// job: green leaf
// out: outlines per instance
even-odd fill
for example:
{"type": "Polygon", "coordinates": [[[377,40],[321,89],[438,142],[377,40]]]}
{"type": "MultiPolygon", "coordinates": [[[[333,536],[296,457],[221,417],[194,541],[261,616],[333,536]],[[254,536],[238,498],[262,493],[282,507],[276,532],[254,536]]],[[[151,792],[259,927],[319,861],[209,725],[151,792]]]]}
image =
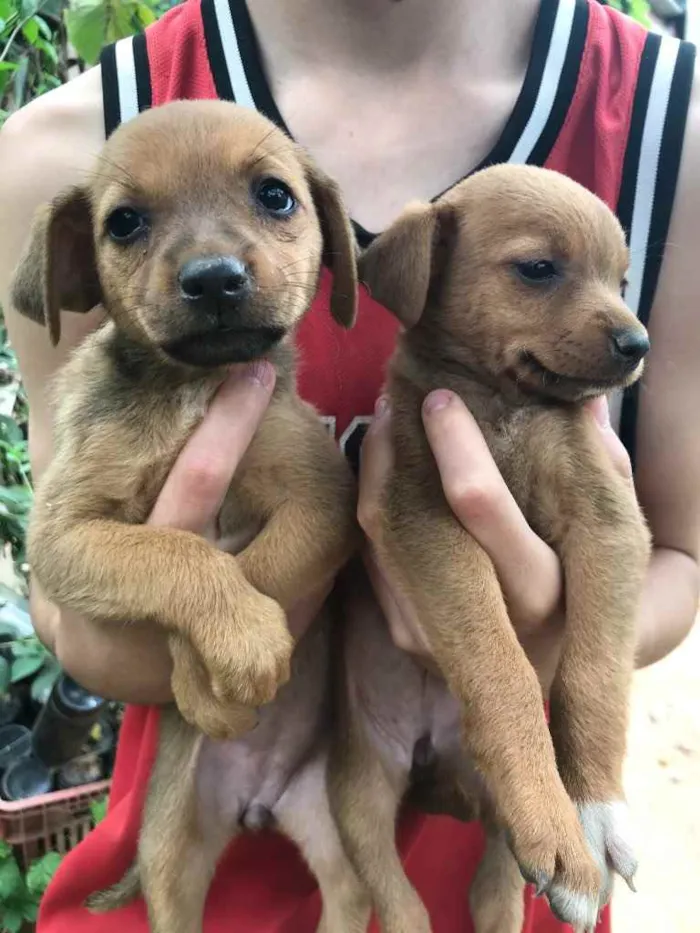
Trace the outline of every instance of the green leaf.
{"type": "Polygon", "coordinates": [[[26,486],[15,485],[13,486],[0,486],[0,504],[10,511],[16,514],[18,513],[22,514],[28,512],[31,506],[33,499],[32,491],[26,486]]]}
{"type": "Polygon", "coordinates": [[[5,860],[13,856],[13,848],[6,842],[0,839],[0,864],[5,860]]]}
{"type": "Polygon", "coordinates": [[[11,669],[11,681],[13,684],[25,679],[33,675],[43,667],[44,658],[36,655],[17,658],[12,662],[11,669]]]}
{"type": "Polygon", "coordinates": [[[28,903],[24,908],[24,916],[25,920],[31,923],[35,923],[38,915],[38,903],[28,903]]]}
{"type": "Polygon", "coordinates": [[[61,672],[58,662],[52,660],[45,664],[44,670],[31,682],[30,693],[32,698],[36,703],[45,704],[56,680],[61,672]]]}
{"type": "MultiPolygon", "coordinates": [[[[0,415],[0,438],[12,444],[17,444],[24,441],[24,436],[21,429],[13,419],[5,415],[0,415]]],[[[7,66],[11,65],[14,71],[18,66],[14,63],[2,63],[7,66]]]]}
{"type": "Polygon", "coordinates": [[[18,658],[30,656],[35,656],[39,653],[32,639],[19,639],[11,643],[11,646],[13,657],[18,658]]]}
{"type": "Polygon", "coordinates": [[[52,31],[50,27],[46,21],[41,16],[37,16],[34,18],[38,26],[40,34],[47,40],[51,40],[53,37],[52,31]]]}
{"type": "Polygon", "coordinates": [[[90,810],[93,822],[96,825],[104,819],[106,815],[108,801],[106,796],[90,802],[90,810]]]}
{"type": "Polygon", "coordinates": [[[25,912],[22,908],[15,906],[6,906],[3,910],[0,920],[2,933],[20,933],[25,921],[25,912]]]}
{"type": "Polygon", "coordinates": [[[6,695],[11,683],[11,667],[6,658],[0,656],[0,697],[5,696],[6,695]]]}
{"type": "Polygon", "coordinates": [[[22,899],[26,892],[26,890],[20,869],[15,858],[11,857],[4,860],[0,863],[0,903],[4,902],[8,902],[12,899],[22,899]]]}
{"type": "Polygon", "coordinates": [[[18,68],[14,75],[14,79],[13,84],[14,88],[15,106],[17,108],[21,107],[25,101],[29,71],[29,58],[28,54],[24,54],[20,59],[18,63],[18,68]]]}
{"type": "Polygon", "coordinates": [[[39,36],[39,28],[36,17],[34,17],[26,23],[22,29],[22,32],[24,36],[30,44],[34,45],[39,36]]]}
{"type": "Polygon", "coordinates": [[[0,0],[0,19],[7,20],[11,17],[14,12],[15,12],[14,7],[12,0],[0,0]]]}
{"type": "MultiPolygon", "coordinates": [[[[37,39],[36,47],[51,61],[53,65],[57,65],[58,61],[58,52],[52,42],[41,39],[37,39]]],[[[51,76],[44,76],[47,80],[51,78],[51,76]]]]}
{"type": "Polygon", "coordinates": [[[139,3],[137,7],[137,15],[141,24],[144,28],[156,21],[156,15],[150,7],[143,3],[139,3]]]}
{"type": "Polygon", "coordinates": [[[11,73],[15,71],[18,67],[16,63],[12,62],[5,61],[0,63],[0,73],[7,72],[11,73]]]}
{"type": "Polygon", "coordinates": [[[69,40],[73,45],[80,56],[89,64],[95,63],[103,46],[138,32],[140,26],[138,14],[139,3],[135,0],[73,0],[65,15],[65,22],[69,40]]]}
{"type": "Polygon", "coordinates": [[[26,885],[29,892],[32,896],[40,898],[43,894],[54,875],[61,862],[62,858],[59,853],[51,851],[40,858],[32,862],[28,870],[26,878],[26,885]]]}
{"type": "Polygon", "coordinates": [[[106,40],[106,34],[109,0],[74,0],[65,13],[65,22],[69,40],[75,48],[79,55],[89,64],[95,63],[106,40]]]}

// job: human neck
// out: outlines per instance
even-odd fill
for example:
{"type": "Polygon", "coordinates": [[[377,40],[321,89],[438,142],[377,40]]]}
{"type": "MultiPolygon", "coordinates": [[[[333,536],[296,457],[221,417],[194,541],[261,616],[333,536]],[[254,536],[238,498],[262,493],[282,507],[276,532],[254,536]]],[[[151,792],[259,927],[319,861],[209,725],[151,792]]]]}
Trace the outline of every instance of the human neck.
{"type": "Polygon", "coordinates": [[[301,63],[343,65],[375,73],[413,69],[419,64],[449,67],[452,61],[463,61],[466,54],[474,80],[499,80],[521,72],[528,55],[540,0],[364,0],[247,0],[250,13],[263,46],[264,57],[274,65],[273,71],[296,71],[301,63]]]}

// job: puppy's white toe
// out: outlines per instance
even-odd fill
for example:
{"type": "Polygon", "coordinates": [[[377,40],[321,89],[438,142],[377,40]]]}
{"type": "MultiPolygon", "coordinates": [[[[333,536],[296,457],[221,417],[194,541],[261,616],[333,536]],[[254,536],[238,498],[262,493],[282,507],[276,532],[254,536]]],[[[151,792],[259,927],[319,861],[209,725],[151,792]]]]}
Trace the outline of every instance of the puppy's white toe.
{"type": "Polygon", "coordinates": [[[633,881],[638,865],[634,850],[633,834],[628,806],[622,801],[578,804],[578,811],[582,827],[591,852],[601,873],[600,908],[609,902],[613,886],[613,871],[620,875],[634,891],[633,881]]]}
{"type": "Polygon", "coordinates": [[[548,900],[552,911],[558,919],[572,926],[577,930],[588,931],[593,931],[597,923],[599,907],[597,898],[574,892],[559,884],[554,881],[547,894],[548,900]]]}

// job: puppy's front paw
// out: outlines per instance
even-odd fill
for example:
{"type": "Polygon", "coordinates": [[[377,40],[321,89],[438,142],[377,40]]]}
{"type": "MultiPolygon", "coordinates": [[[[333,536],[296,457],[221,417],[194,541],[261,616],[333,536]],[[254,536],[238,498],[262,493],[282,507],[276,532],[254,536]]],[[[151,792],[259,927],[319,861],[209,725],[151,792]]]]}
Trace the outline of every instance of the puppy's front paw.
{"type": "Polygon", "coordinates": [[[539,895],[546,894],[552,911],[561,921],[569,924],[577,930],[593,930],[597,922],[601,882],[601,874],[586,842],[575,808],[562,788],[559,802],[551,797],[538,814],[533,811],[528,822],[523,821],[509,833],[512,849],[524,879],[534,885],[539,895]]]}
{"type": "Polygon", "coordinates": [[[259,593],[251,587],[245,598],[239,599],[234,620],[230,618],[212,622],[204,642],[199,649],[210,679],[212,696],[220,703],[256,707],[272,701],[280,687],[289,680],[294,641],[288,629],[285,612],[277,602],[259,593]]]}
{"type": "MultiPolygon", "coordinates": [[[[578,803],[577,809],[587,845],[600,874],[600,885],[595,910],[595,918],[589,915],[586,920],[581,919],[580,923],[572,923],[577,933],[593,933],[601,910],[610,900],[615,872],[621,876],[634,891],[633,881],[637,868],[637,860],[634,852],[628,808],[622,800],[608,803],[578,803]]],[[[580,905],[573,904],[571,892],[556,882],[547,891],[553,911],[561,918],[565,913],[570,915],[579,911],[580,905]]]]}
{"type": "Polygon", "coordinates": [[[255,710],[238,704],[222,703],[213,696],[209,677],[200,658],[183,636],[173,635],[170,640],[170,648],[173,661],[172,688],[175,701],[179,711],[183,718],[205,735],[215,740],[221,740],[237,738],[253,729],[257,723],[257,714],[255,710]]]}

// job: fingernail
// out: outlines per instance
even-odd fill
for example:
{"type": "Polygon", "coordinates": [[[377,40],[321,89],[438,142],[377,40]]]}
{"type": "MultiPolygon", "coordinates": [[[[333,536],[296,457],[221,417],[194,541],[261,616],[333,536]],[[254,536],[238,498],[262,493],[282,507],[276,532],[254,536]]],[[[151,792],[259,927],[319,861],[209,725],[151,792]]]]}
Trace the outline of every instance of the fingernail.
{"type": "Polygon", "coordinates": [[[246,366],[241,377],[266,389],[270,388],[274,382],[275,376],[275,372],[273,367],[268,361],[264,360],[258,360],[246,366]]]}
{"type": "Polygon", "coordinates": [[[445,390],[438,390],[429,394],[424,401],[423,409],[426,414],[432,414],[447,407],[452,402],[452,393],[445,390]]]}
{"type": "Polygon", "coordinates": [[[390,407],[388,398],[385,396],[380,396],[376,402],[374,412],[376,420],[379,420],[389,413],[390,407]]]}

